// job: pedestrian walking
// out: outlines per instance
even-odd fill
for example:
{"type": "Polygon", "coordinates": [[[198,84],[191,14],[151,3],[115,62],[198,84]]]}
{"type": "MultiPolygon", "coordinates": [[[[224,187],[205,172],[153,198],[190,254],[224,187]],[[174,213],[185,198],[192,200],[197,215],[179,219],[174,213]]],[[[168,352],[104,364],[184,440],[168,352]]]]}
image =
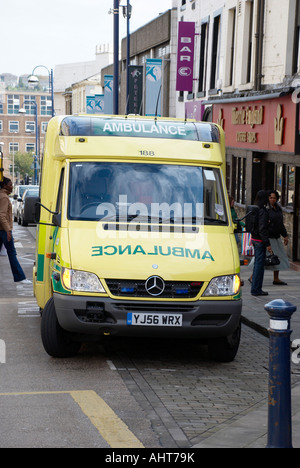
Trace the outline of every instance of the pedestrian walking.
{"type": "Polygon", "coordinates": [[[254,249],[254,266],[251,285],[251,294],[254,296],[264,296],[268,295],[268,292],[263,291],[262,288],[264,276],[266,251],[272,254],[272,249],[269,237],[268,227],[269,219],[268,211],[266,207],[268,203],[268,192],[264,190],[260,190],[257,194],[254,204],[258,206],[259,210],[258,211],[257,221],[251,230],[252,242],[254,249]]]}
{"type": "Polygon", "coordinates": [[[31,284],[30,280],[27,280],[22,268],[18,261],[12,233],[13,225],[12,210],[12,206],[9,197],[13,190],[12,180],[4,177],[3,180],[0,184],[0,251],[3,245],[5,246],[9,260],[11,269],[13,276],[15,282],[21,282],[25,284],[31,284]]]}
{"type": "Polygon", "coordinates": [[[271,266],[266,267],[267,270],[273,270],[274,273],[273,282],[274,285],[287,285],[287,283],[280,280],[279,277],[279,271],[285,270],[289,269],[289,262],[287,254],[284,248],[288,243],[288,234],[286,229],[284,225],[283,214],[282,209],[278,202],[280,197],[278,192],[275,190],[269,191],[269,201],[268,205],[269,221],[268,227],[269,237],[273,253],[279,257],[280,263],[279,265],[271,266]]]}

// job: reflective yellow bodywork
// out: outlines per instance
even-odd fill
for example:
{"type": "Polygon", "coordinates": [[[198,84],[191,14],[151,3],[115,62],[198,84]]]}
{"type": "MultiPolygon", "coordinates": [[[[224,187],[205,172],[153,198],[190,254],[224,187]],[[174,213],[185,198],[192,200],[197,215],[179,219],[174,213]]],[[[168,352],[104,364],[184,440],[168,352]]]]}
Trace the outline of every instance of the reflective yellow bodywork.
{"type": "MultiPolygon", "coordinates": [[[[138,232],[125,232],[121,230],[107,230],[107,223],[97,222],[69,220],[67,215],[69,170],[70,162],[93,161],[142,162],[166,164],[175,164],[212,167],[220,167],[222,174],[222,183],[225,194],[225,151],[223,130],[219,127],[220,143],[176,140],[169,139],[105,136],[90,136],[84,137],[60,135],[60,128],[64,115],[50,119],[47,130],[41,177],[41,204],[49,210],[42,207],[37,234],[36,259],[34,270],[34,290],[39,306],[43,309],[48,300],[56,293],[67,296],[87,296],[87,293],[69,289],[63,281],[59,280],[63,269],[78,270],[95,274],[100,280],[106,292],[90,292],[88,297],[108,297],[119,299],[108,292],[107,279],[139,280],[145,281],[152,275],[157,275],[167,281],[203,282],[197,297],[192,299],[159,299],[151,297],[143,298],[144,301],[177,302],[184,301],[189,302],[202,300],[204,291],[212,278],[224,275],[239,275],[240,267],[239,258],[228,200],[226,196],[226,209],[229,214],[229,222],[227,226],[199,226],[197,232],[155,232],[155,235],[147,230],[138,232]],[[61,217],[59,226],[54,226],[52,212],[57,211],[57,199],[62,169],[64,172],[64,178],[61,203],[61,217]]],[[[227,297],[205,297],[206,301],[219,300],[233,301],[240,298],[239,286],[236,295],[227,297]]],[[[140,298],[129,298],[136,302],[140,298]]]]}

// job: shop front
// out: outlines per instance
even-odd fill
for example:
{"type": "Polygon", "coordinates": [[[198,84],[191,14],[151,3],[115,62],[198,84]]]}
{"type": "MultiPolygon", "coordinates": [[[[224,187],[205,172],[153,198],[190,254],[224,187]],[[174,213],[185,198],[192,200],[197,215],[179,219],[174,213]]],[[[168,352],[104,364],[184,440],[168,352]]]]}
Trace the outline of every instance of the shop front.
{"type": "Polygon", "coordinates": [[[225,132],[227,160],[227,183],[228,193],[234,197],[239,211],[243,213],[247,205],[252,204],[258,191],[262,189],[276,189],[280,195],[280,200],[284,213],[284,217],[290,240],[288,249],[290,260],[300,261],[300,161],[299,138],[299,106],[295,101],[291,93],[264,94],[258,98],[226,99],[211,102],[213,109],[213,121],[222,126],[225,132]]]}

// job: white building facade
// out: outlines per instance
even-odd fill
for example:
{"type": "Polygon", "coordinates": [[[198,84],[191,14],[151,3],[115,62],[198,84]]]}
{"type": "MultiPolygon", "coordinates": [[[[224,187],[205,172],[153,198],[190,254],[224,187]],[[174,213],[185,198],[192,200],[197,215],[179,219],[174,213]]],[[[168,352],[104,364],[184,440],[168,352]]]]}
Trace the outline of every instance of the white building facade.
{"type": "Polygon", "coordinates": [[[228,192],[233,195],[241,212],[253,201],[258,190],[263,189],[275,189],[279,192],[284,212],[285,222],[290,236],[289,253],[290,258],[296,261],[300,261],[300,153],[299,130],[300,64],[299,60],[300,0],[183,0],[177,0],[177,21],[194,22],[196,28],[193,85],[191,89],[176,93],[176,117],[185,116],[214,121],[222,125],[225,132],[227,160],[227,184],[228,192]]]}

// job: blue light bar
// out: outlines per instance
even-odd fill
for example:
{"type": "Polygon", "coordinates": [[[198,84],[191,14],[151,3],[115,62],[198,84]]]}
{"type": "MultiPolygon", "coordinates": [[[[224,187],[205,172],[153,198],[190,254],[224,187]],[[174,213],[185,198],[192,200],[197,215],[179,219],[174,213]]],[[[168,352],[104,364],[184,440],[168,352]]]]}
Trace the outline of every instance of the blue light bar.
{"type": "Polygon", "coordinates": [[[189,290],[187,287],[186,289],[180,288],[176,289],[178,288],[175,289],[175,294],[180,295],[185,295],[189,294],[189,290]]]}
{"type": "Polygon", "coordinates": [[[135,292],[135,288],[133,287],[122,287],[120,291],[121,291],[121,293],[133,294],[135,292]]]}

